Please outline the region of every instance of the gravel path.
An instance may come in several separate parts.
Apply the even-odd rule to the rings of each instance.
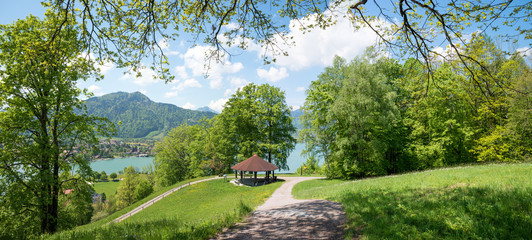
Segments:
[[[219,179],[219,177],[215,177],[211,178],[199,180],[178,186],[166,192],[139,206],[125,214],[117,218],[112,221],[113,223],[117,223],[126,219],[133,215],[150,206],[154,203],[171,194],[174,192],[179,190],[187,186],[188,186],[201,182],[217,179]]]
[[[270,198],[246,219],[232,228],[218,235],[215,239],[342,239],[343,233],[343,226],[345,222],[345,215],[341,204],[335,202],[323,200],[297,200],[292,197],[291,192],[294,185],[299,182],[312,179],[317,179],[314,177],[283,177],[286,182],[274,192]]]

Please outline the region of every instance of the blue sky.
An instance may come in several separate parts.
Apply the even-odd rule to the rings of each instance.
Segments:
[[[208,78],[204,78],[204,53],[209,47],[205,45],[201,45],[191,48],[191,43],[189,39],[183,37],[173,42],[168,42],[165,51],[169,58],[170,68],[176,79],[172,83],[166,84],[162,81],[153,79],[151,70],[145,70],[142,78],[136,78],[130,74],[124,74],[124,69],[116,69],[113,64],[107,64],[101,68],[105,75],[104,79],[98,82],[90,81],[78,83],[80,87],[87,88],[97,95],[120,91],[131,92],[139,91],[145,94],[154,101],[174,104],[181,107],[192,109],[207,106],[217,111],[221,111],[223,103],[240,87],[252,82],[257,84],[268,83],[280,88],[285,91],[287,103],[295,109],[304,104],[305,92],[311,81],[315,80],[325,67],[331,64],[334,56],[338,55],[350,59],[362,53],[366,47],[373,45],[376,40],[375,34],[366,29],[357,32],[353,31],[348,21],[341,19],[338,25],[325,30],[316,30],[303,35],[296,26],[290,30],[290,35],[294,37],[296,46],[286,47],[289,57],[279,57],[276,64],[265,65],[260,55],[262,50],[260,46],[254,44],[247,50],[232,49],[237,55],[227,58],[223,64],[219,63],[211,64]],[[0,11],[0,24],[8,24],[19,18],[23,18],[29,14],[42,16],[44,11],[37,0],[17,0],[2,4]]]
[[[266,83],[276,86],[285,91],[287,103],[295,110],[304,103],[305,91],[309,85],[332,61],[336,54],[349,60],[364,52],[365,48],[374,44],[377,39],[375,34],[370,30],[364,27],[355,32],[350,22],[344,18],[338,18],[337,24],[325,30],[317,29],[305,34],[299,30],[297,21],[293,21],[288,34],[294,38],[295,46],[285,46],[288,56],[279,56],[275,64],[265,65],[260,55],[263,50],[259,45],[252,43],[248,50],[230,49],[231,52],[239,54],[224,59],[223,63],[212,63],[209,72],[209,77],[205,78],[205,51],[209,51],[209,46],[203,45],[191,47],[192,43],[184,35],[175,41],[163,44],[165,53],[169,57],[170,69],[175,78],[174,82],[166,84],[160,80],[153,79],[151,70],[144,70],[142,78],[135,78],[133,74],[124,74],[124,69],[117,69],[111,62],[100,67],[106,78],[98,82],[92,81],[80,82],[78,86],[92,91],[96,96],[119,91],[131,92],[140,91],[154,101],[174,104],[181,107],[192,109],[207,106],[219,112],[227,99],[239,88],[251,82],[259,84]],[[38,0],[17,0],[2,4],[0,11],[0,24],[8,24],[19,18],[23,18],[29,14],[42,16],[44,11]]]

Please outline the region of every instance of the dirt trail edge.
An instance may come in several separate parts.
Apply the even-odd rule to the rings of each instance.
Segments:
[[[241,223],[230,229],[216,236],[215,239],[342,239],[343,235],[343,227],[346,218],[342,207],[340,203],[323,200],[299,200],[292,198],[291,191],[295,184],[305,180],[318,179],[314,177],[284,177],[285,183],[275,191],[269,199]]]
[[[185,187],[198,183],[211,180],[218,179],[220,178],[218,177],[212,177],[214,178],[209,178],[195,181],[184,184],[174,188],[156,197],[126,213],[117,218],[110,222],[111,223],[117,223],[126,219],[133,215],[150,206],[154,203],[171,194]]]

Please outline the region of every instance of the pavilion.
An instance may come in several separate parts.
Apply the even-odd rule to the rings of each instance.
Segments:
[[[256,185],[257,183],[257,172],[266,172],[265,183],[270,182],[275,180],[275,176],[274,171],[279,168],[273,164],[266,161],[259,157],[256,154],[251,157],[231,167],[235,172],[235,176],[238,180],[238,171],[240,171],[240,177],[242,184],[244,177],[244,171],[254,172],[254,179],[253,184]],[[272,176],[270,179],[270,172],[272,172]]]

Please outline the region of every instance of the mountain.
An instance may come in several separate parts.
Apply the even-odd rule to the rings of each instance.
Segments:
[[[293,123],[294,127],[298,130],[302,129],[302,127],[301,122],[299,118],[303,113],[304,112],[300,109],[296,109],[298,110],[291,111],[291,115],[294,119],[293,118]]]
[[[196,109],[196,111],[209,112],[217,114],[219,113],[217,112],[216,111],[212,109],[207,106],[206,106]]]
[[[171,104],[153,102],[146,96],[139,92],[130,93],[122,92],[117,92],[97,97],[93,97],[85,101],[86,106],[89,114],[106,118],[117,125],[118,129],[117,137],[126,138],[159,137],[165,134],[173,128],[185,123],[194,124],[204,117],[211,118],[217,114],[209,112],[184,109]]]

